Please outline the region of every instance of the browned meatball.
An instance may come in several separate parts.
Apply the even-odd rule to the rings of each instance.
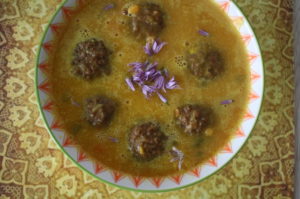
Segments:
[[[136,158],[140,160],[149,161],[160,155],[164,152],[165,144],[167,137],[160,129],[160,127],[156,124],[149,122],[134,127],[129,135],[129,147],[131,151]]]
[[[98,97],[93,97],[86,100],[85,107],[85,117],[86,119],[91,125],[96,126],[100,126],[104,125],[108,123],[112,117],[113,113],[114,113],[116,104],[110,99],[106,97],[100,96],[96,96]]]
[[[175,110],[175,116],[176,124],[181,127],[184,131],[185,133],[190,134],[199,134],[203,132],[209,126],[211,122],[210,120],[211,114],[211,110],[207,108],[203,107],[199,105],[192,105],[188,104],[180,107]]]
[[[124,14],[130,17],[130,23],[132,32],[138,37],[141,38],[153,37],[157,37],[164,27],[164,14],[161,10],[160,6],[156,4],[152,3],[146,3],[142,4],[135,4],[128,7],[123,10]]]
[[[188,68],[191,73],[196,76],[204,79],[209,80],[213,79],[221,73],[224,69],[224,62],[222,57],[219,51],[209,45],[204,45],[195,53],[190,53],[188,54],[186,59]]]
[[[110,51],[106,48],[103,42],[92,38],[77,44],[73,53],[73,60],[72,62],[73,70],[72,70],[74,74],[84,79],[89,80],[101,75],[102,73],[106,73],[110,72],[108,67]]]

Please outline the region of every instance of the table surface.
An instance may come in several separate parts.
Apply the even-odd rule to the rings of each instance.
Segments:
[[[293,0],[235,0],[245,14],[257,35],[262,51],[265,67],[265,93],[262,111],[257,124],[249,140],[238,155],[223,169],[216,174],[201,183],[179,191],[155,194],[148,194],[126,191],[103,184],[79,169],[61,152],[50,138],[45,128],[39,113],[34,92],[34,68],[38,45],[45,27],[61,0],[0,0],[0,198],[89,198],[93,196],[97,198],[223,198],[280,198],[291,198],[294,193],[294,159],[295,155],[294,132],[294,79],[293,56],[292,13]]]
[[[296,76],[295,78],[296,80],[296,87],[295,91],[296,97],[295,96],[296,104],[296,112],[295,116],[296,120],[295,122],[296,124],[296,178],[295,187],[299,187],[295,189],[295,198],[300,198],[300,188],[299,190],[300,182],[300,134],[299,136],[300,128],[300,115],[299,117],[300,109],[300,55],[300,5],[300,1],[295,0],[294,19],[294,33],[295,37],[294,48]]]

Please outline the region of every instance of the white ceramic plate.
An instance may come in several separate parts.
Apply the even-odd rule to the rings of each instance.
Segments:
[[[47,58],[52,49],[52,41],[62,23],[72,16],[72,10],[76,7],[81,5],[81,0],[66,0],[58,10],[50,22],[46,30],[40,45],[37,61],[36,72],[36,90],[39,106],[46,125],[50,133],[62,151],[82,169],[89,173],[98,179],[112,185],[133,190],[150,192],[169,191],[185,187],[196,183],[210,176],[223,167],[234,157],[245,143],[254,127],[259,114],[263,96],[264,82],[264,72],[262,59],[260,49],[254,33],[245,17],[240,10],[232,1],[226,0],[215,0],[228,15],[232,20],[242,37],[247,48],[251,65],[251,80],[252,84],[251,88],[250,101],[247,112],[241,125],[234,138],[214,157],[210,159],[207,163],[193,169],[185,174],[161,178],[144,178],[137,176],[129,176],[109,169],[88,159],[84,153],[78,150],[72,142],[62,130],[59,121],[55,120],[54,115],[52,112],[53,104],[50,100],[48,91],[50,87],[47,78]]]

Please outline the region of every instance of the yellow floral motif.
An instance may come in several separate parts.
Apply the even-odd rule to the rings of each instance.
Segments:
[[[252,165],[251,166],[251,161],[247,159],[243,158],[237,158],[233,160],[233,164],[232,165],[234,173],[236,177],[240,178],[244,176],[249,174],[249,171]]]
[[[261,179],[262,179],[261,182],[266,185],[267,184],[280,184],[284,178],[283,175],[282,170],[282,166],[279,161],[272,161],[274,162],[269,162],[263,163],[260,165]]]
[[[110,194],[112,194],[119,190],[119,189],[113,186],[112,186],[105,184],[106,191]]]
[[[18,69],[23,67],[27,64],[29,60],[25,52],[21,50],[18,48],[12,48],[10,51],[9,55],[5,58],[8,60],[7,68],[8,67],[12,69]]]
[[[40,158],[36,160],[36,164],[35,165],[37,168],[39,173],[43,174],[46,177],[51,177],[54,173],[56,169],[58,164],[55,157],[49,156],[49,155]]]
[[[24,190],[25,198],[26,199],[47,199],[48,197],[48,186],[46,185],[41,185],[33,186],[29,185],[24,187],[25,191]]]
[[[278,59],[274,57],[274,58],[267,60],[265,63],[266,70],[268,70],[268,71],[267,75],[273,77],[273,78],[277,78],[281,76],[282,75],[281,70],[282,72],[282,67],[279,60]]]
[[[270,103],[276,105],[280,103],[282,98],[283,98],[283,92],[280,88],[279,86],[275,86],[273,87],[267,87],[266,90],[266,99],[268,99]]]
[[[27,87],[25,83],[21,80],[12,76],[6,80],[6,86],[5,84],[4,89],[7,93],[7,97],[13,99],[22,96],[24,94]]]
[[[96,179],[86,172],[83,172],[83,177],[84,183],[89,183],[97,181],[96,180]]]
[[[198,198],[209,199],[211,198],[208,192],[209,191],[202,187],[192,187],[194,188],[190,191],[191,197],[192,198]]]
[[[232,186],[232,182],[230,180],[223,176],[216,175],[216,177],[215,175],[211,181],[212,185],[211,187],[214,187],[214,189],[210,190],[210,193],[212,193],[218,196],[220,196],[227,193],[231,187]]]
[[[82,195],[80,199],[101,199],[103,198],[101,193],[99,193],[99,191],[95,189],[91,189],[89,190]]]
[[[13,106],[9,111],[10,113],[9,118],[12,122],[13,121],[14,126],[19,127],[23,126],[30,118],[31,111],[29,110],[27,106]]]
[[[56,143],[54,142],[52,138],[50,138],[48,142],[48,148],[51,149],[58,149],[58,147]]]
[[[278,122],[278,115],[273,113],[274,112],[270,112],[264,111],[266,112],[262,112],[260,118],[261,116],[261,123],[264,129],[268,131],[272,131],[277,124]]]
[[[61,195],[66,195],[67,197],[71,197],[75,196],[75,195],[77,191],[77,187],[78,183],[74,175],[65,175],[57,180],[56,181],[56,189],[57,187]]]
[[[27,73],[27,76],[33,80],[35,79],[35,68],[30,69]]]
[[[7,147],[12,135],[7,131],[3,129],[0,129],[0,155],[5,155],[5,154]]]
[[[44,121],[43,120],[40,114],[39,114],[35,122],[35,125],[39,127],[45,127]]]
[[[276,47],[276,39],[275,39],[273,34],[271,35],[269,34],[267,35],[268,34],[264,35],[261,38],[261,45],[266,49],[268,49],[268,51],[273,51]]]
[[[19,160],[15,160],[7,158],[4,158],[3,162],[2,163],[2,168],[0,172],[0,179],[2,179],[2,181],[7,183],[12,182],[16,183],[17,184],[23,184],[25,180],[25,173],[27,166],[27,162]]]
[[[17,1],[5,0],[1,0],[0,5],[0,21],[6,20],[7,19],[11,19],[15,18],[19,16],[19,11],[17,7]]]
[[[16,40],[21,41],[26,41],[31,39],[34,35],[33,29],[27,22],[23,20],[19,20],[14,28],[14,35],[13,35]]]
[[[238,191],[239,197],[237,198],[248,199],[260,199],[259,194],[260,196],[261,189],[260,191],[260,187],[254,187],[256,186],[251,187],[244,185],[242,185],[238,187]]]
[[[64,168],[69,168],[76,167],[76,165],[66,156],[64,156],[63,159],[64,159],[63,164],[64,162],[63,166],[64,164]]]
[[[263,152],[265,152],[267,150],[267,146],[268,142],[266,138],[261,136],[254,136],[249,140],[248,144],[249,142],[249,149],[252,154],[257,157],[257,156],[261,156]]]
[[[19,139],[21,142],[21,148],[25,149],[26,153],[29,154],[36,152],[36,150],[40,147],[41,141],[41,136],[38,134],[34,132],[35,133],[22,133],[19,138]]]
[[[182,198],[178,195],[172,195],[167,198],[169,199],[180,199]],[[200,196],[199,195],[199,197],[200,197]]]
[[[7,41],[3,33],[1,31],[0,34],[0,47],[5,44],[7,43]],[[0,77],[2,73],[1,74],[1,69],[0,72]]]
[[[287,133],[281,136],[276,137],[275,139],[275,143],[279,150],[279,155],[281,155],[281,157],[290,156],[288,155],[292,155],[294,154],[287,149],[291,148],[291,145],[293,145],[293,141],[292,141],[288,138],[291,136],[287,136]],[[294,132],[289,132],[292,133]]]
[[[46,8],[45,4],[43,0],[30,0],[32,1],[28,1],[28,9],[27,7],[26,11],[29,16],[31,16],[35,17],[40,18],[46,15]]]
[[[0,199],[9,199],[11,198],[4,195],[0,195]]]
[[[29,102],[30,102],[35,105],[37,104],[37,98],[35,94],[34,93],[28,98]]]

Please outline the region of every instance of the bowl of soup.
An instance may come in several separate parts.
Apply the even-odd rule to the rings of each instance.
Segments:
[[[133,190],[151,192],[167,191],[181,188],[197,183],[212,175],[225,166],[238,152],[245,143],[254,127],[259,114],[263,95],[264,72],[260,49],[254,33],[246,18],[232,1],[220,0],[195,1],[191,0],[164,1],[152,0],[148,1],[98,0],[66,0],[61,5],[47,26],[38,51],[36,74],[36,92],[41,113],[50,134],[63,152],[79,167],[101,181],[122,188]]]

